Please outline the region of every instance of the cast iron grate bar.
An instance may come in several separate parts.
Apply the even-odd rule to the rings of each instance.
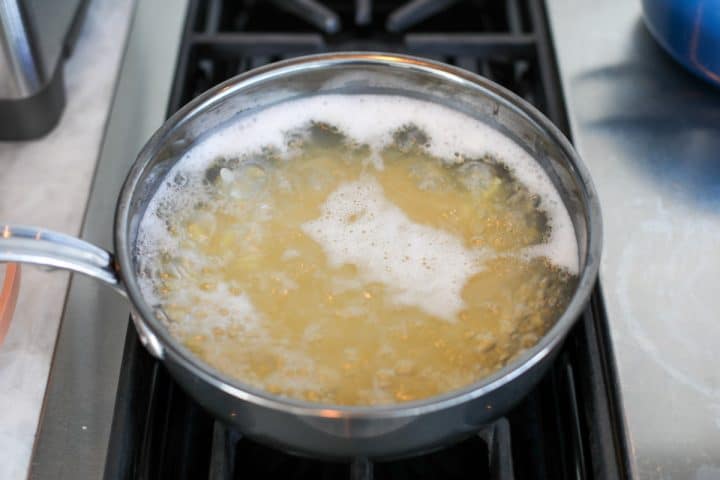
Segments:
[[[277,6],[302,18],[326,33],[331,34],[338,32],[341,28],[341,22],[339,16],[334,12],[322,4],[315,0],[270,0]]]
[[[207,5],[207,10],[208,12],[205,19],[205,25],[204,29],[205,33],[214,34],[218,32],[220,24],[220,20],[222,4],[222,0],[208,0]]]
[[[540,38],[548,39],[537,43],[538,66],[540,71],[540,81],[545,97],[541,107],[545,114],[557,125],[565,126],[565,133],[569,135],[568,128],[568,122],[564,107],[562,90],[556,67],[557,64],[551,47],[549,34],[542,0],[528,0],[529,11],[536,34]]]
[[[373,480],[374,476],[374,470],[372,462],[366,458],[361,457],[356,459],[351,463],[350,467],[350,471],[349,480]]]
[[[356,25],[361,26],[365,26],[371,23],[372,19],[372,0],[355,0],[355,21]]]
[[[458,2],[460,0],[413,0],[398,8],[389,15],[386,23],[386,27],[389,31],[396,32],[405,30],[441,11]]]
[[[583,448],[582,435],[582,428],[580,424],[580,414],[578,406],[575,401],[577,394],[575,384],[573,368],[569,362],[565,362],[564,368],[562,372],[565,377],[563,382],[566,386],[565,407],[564,411],[568,412],[571,420],[568,430],[571,436],[570,447],[573,452],[573,468],[577,478],[583,479],[587,477],[587,467],[585,459],[585,452]]]
[[[451,52],[457,55],[471,55],[485,59],[496,58],[512,60],[517,59],[531,59],[535,54],[536,43],[533,35],[525,34],[472,34],[466,33],[456,34],[434,33],[405,34],[405,46],[410,50],[425,53],[446,53]]]
[[[392,461],[374,462],[366,458],[358,458],[351,462],[326,462],[302,459],[291,459],[289,464],[287,456],[271,449],[253,444],[249,447],[242,435],[218,421],[214,422],[208,480],[230,480],[244,478],[265,478],[268,474],[292,479],[294,471],[288,471],[287,467],[298,468],[316,476],[334,478],[344,478],[352,480],[387,480],[393,478],[412,478],[417,480],[439,478],[450,480],[464,478],[466,474],[480,474],[469,477],[490,480],[511,480],[515,479],[512,461],[510,425],[506,418],[501,418],[480,431],[467,445],[464,455],[481,456],[481,461],[475,462],[475,471],[466,471],[467,462],[450,468],[442,462],[436,462],[438,453],[427,454],[420,463],[417,458]],[[247,456],[244,464],[237,460],[242,457],[237,450],[251,448],[253,455]],[[262,460],[256,463],[257,457]]]
[[[194,34],[192,41],[194,47],[206,49],[211,52],[217,52],[231,57],[276,54],[300,54],[308,52],[319,51],[325,47],[323,36],[316,34],[255,33],[222,33],[218,34]]]

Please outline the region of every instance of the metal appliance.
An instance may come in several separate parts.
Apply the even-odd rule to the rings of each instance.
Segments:
[[[87,0],[0,0],[0,140],[25,140],[42,136],[54,127],[59,119],[65,104],[65,97],[63,77],[63,59],[70,55],[88,4]]]

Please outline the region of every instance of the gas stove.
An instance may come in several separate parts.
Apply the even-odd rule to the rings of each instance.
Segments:
[[[108,445],[95,471],[108,479],[319,479],[323,478],[380,479],[626,479],[629,471],[616,376],[601,293],[599,285],[550,372],[531,393],[511,411],[466,440],[437,451],[410,458],[379,462],[363,459],[342,463],[298,457],[254,442],[206,413],[175,384],[164,368],[141,347],[133,328],[128,328],[123,349],[119,358],[120,374],[112,404],[112,425],[108,432]],[[456,65],[490,78],[531,102],[568,135],[568,123],[542,0],[508,0],[504,2],[465,0],[370,1],[258,0],[190,0],[187,10],[166,112],[168,116],[201,92],[232,76],[267,63],[299,55],[329,51],[370,50],[412,54]],[[41,429],[34,462],[38,472],[47,470],[60,457],[46,452],[58,430],[50,424],[45,440]],[[58,410],[58,399],[46,398],[46,405]],[[56,390],[52,376],[48,396]],[[95,302],[99,314],[106,306]]]

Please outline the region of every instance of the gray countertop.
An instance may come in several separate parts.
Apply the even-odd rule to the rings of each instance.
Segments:
[[[574,140],[580,153],[590,168],[601,199],[605,229],[603,260],[600,272],[618,367],[632,458],[637,479],[720,479],[720,370],[717,366],[720,337],[720,286],[720,92],[684,71],[657,46],[642,22],[639,0],[549,0],[548,8]]]
[[[129,309],[127,302],[110,289],[96,281],[77,274],[68,289],[40,422],[35,443],[28,479],[79,480],[86,479],[114,478],[111,463],[107,456],[124,343],[129,321]],[[98,141],[100,152],[81,230],[81,237],[105,248],[112,247],[113,214],[121,185],[140,148],[164,120],[187,7],[187,0],[137,0],[104,137]]]
[[[34,224],[76,235],[80,230],[122,54],[133,4],[132,0],[91,0],[72,56],[64,64],[67,104],[58,125],[42,139],[23,142],[0,142],[0,222]],[[25,267],[21,278],[17,308],[7,336],[0,348],[0,480],[10,480],[26,478],[38,425],[69,279],[69,274]],[[87,428],[88,423],[77,424],[77,429]]]

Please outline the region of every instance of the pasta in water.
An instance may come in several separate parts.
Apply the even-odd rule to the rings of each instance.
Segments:
[[[149,205],[138,232],[139,273],[143,291],[173,335],[205,362],[229,376],[277,395],[334,405],[377,405],[417,400],[462,388],[494,372],[539,340],[563,312],[576,286],[579,256],[573,226],[561,199],[545,172],[520,146],[489,126],[443,106],[408,98],[377,95],[320,95],[283,103],[240,118],[205,136],[175,165]]]

